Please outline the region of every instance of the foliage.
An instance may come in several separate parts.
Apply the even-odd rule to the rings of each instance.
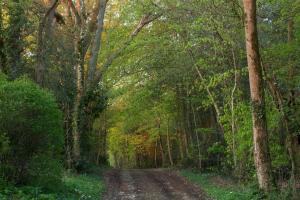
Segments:
[[[223,177],[217,174],[198,173],[187,170],[184,170],[180,172],[184,177],[200,186],[208,195],[214,199],[219,200],[253,200],[266,199],[263,193],[260,192],[256,184],[249,184],[245,185],[230,179],[229,177]],[[291,198],[291,193],[288,189],[284,189],[279,192],[270,193],[268,199],[281,200],[287,200]]]
[[[1,138],[1,147],[9,150],[1,153],[1,176],[6,179],[18,183],[36,183],[40,186],[51,187],[51,185],[60,181],[61,161],[60,154],[62,153],[63,141],[61,113],[58,108],[54,98],[52,94],[43,90],[26,78],[22,78],[14,81],[6,81],[0,85],[0,105],[1,109],[0,114],[0,125],[1,133],[6,133]]]
[[[27,0],[1,0],[0,5],[0,69],[5,75],[0,72],[0,147],[1,177],[13,184],[29,185],[45,187],[51,190],[60,182],[63,164],[69,167],[74,163],[83,169],[91,162],[99,164],[109,161],[113,167],[173,167],[196,168],[201,171],[221,171],[242,181],[252,181],[256,175],[253,157],[253,135],[249,82],[245,44],[244,15],[242,1],[234,0],[200,0],[134,0],[128,1],[112,0],[107,3],[100,52],[94,52],[94,39],[97,28],[98,1],[85,1],[85,6],[80,9],[80,4],[72,6],[72,1],[59,1],[54,10],[49,10],[53,1]],[[270,157],[272,164],[272,172],[277,182],[287,183],[292,177],[293,165],[300,166],[299,144],[300,114],[300,72],[299,67],[300,12],[299,0],[258,0],[257,5],[257,21],[263,77]],[[99,57],[91,87],[88,78],[91,68],[88,61],[95,56]],[[39,84],[48,91],[36,86],[30,79],[35,80],[40,67],[44,67],[44,82]],[[72,153],[77,144],[82,157],[75,162]],[[152,17],[153,21],[140,29],[143,21]],[[15,79],[23,75],[28,78]],[[138,34],[132,34],[138,29]],[[77,15],[83,19],[78,20]]]
[[[92,200],[96,200],[101,198],[101,195],[104,190],[104,183],[102,179],[101,181],[101,176],[95,176],[93,173],[93,176],[89,175],[74,175],[68,174],[70,175],[65,175],[63,179],[64,184],[69,188],[69,195],[73,194],[74,197],[68,199],[73,199]]]
[[[163,160],[163,151],[166,158],[168,149],[166,132],[169,127],[171,153],[175,162],[179,167],[183,158],[192,160],[196,162],[187,162],[187,167],[198,167],[197,160],[201,160],[203,170],[212,168],[221,164],[224,169],[243,180],[252,180],[255,170],[253,159],[252,126],[247,68],[246,57],[244,47],[243,10],[239,2],[219,1],[215,2],[190,0],[188,5],[178,1],[169,1],[157,2],[154,7],[164,14],[136,39],[106,73],[106,81],[110,92],[109,122],[112,138],[122,141],[120,133],[134,135],[145,133],[149,138],[145,146],[151,144],[158,152],[158,160]],[[298,61],[294,55],[298,52],[296,42],[299,38],[295,33],[293,43],[286,43],[286,22],[287,10],[291,8],[287,2],[261,1],[258,5],[258,23],[262,48],[262,58],[266,77],[275,77],[280,83],[281,91],[288,87],[285,80],[289,73],[287,69],[278,66],[294,65]],[[274,172],[285,170],[289,164],[284,142],[285,134],[279,125],[282,117],[270,88],[266,82],[266,101],[269,132],[274,133],[269,135],[271,154]],[[121,28],[110,27],[109,35],[113,44],[124,38],[123,32],[118,37],[117,33]],[[121,155],[125,150],[127,144],[123,142],[109,142],[108,149],[120,150]],[[133,13],[146,8],[153,9],[149,4],[145,3],[143,8],[129,4],[124,9],[126,18],[129,9]],[[299,16],[295,13],[294,33],[298,32],[297,20]],[[295,124],[297,113],[295,105],[292,112],[296,115],[290,117]],[[158,138],[162,141],[163,147],[155,146]],[[296,82],[298,72],[294,70]],[[124,18],[124,25],[129,20]],[[163,95],[168,95],[168,101]],[[165,166],[171,164],[165,161]],[[119,18],[121,25],[123,18]],[[208,133],[204,130],[213,130]],[[235,130],[233,134],[232,125]]]
[[[56,199],[65,200],[101,200],[101,195],[104,191],[104,182],[99,174],[97,175],[93,174],[79,175],[65,172],[63,176],[62,183],[58,186],[56,186],[56,190],[52,191],[53,192],[46,191],[39,187],[25,186],[27,187],[19,187],[7,186],[2,190],[1,188],[0,197],[1,199],[6,200],[14,199],[23,200],[39,199],[40,200],[58,200]]]

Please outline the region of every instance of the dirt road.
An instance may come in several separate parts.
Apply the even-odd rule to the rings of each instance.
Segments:
[[[104,196],[104,200],[211,200],[207,196],[201,189],[194,185],[188,182],[182,177],[181,177],[174,172],[169,170],[159,169],[149,169],[145,170],[111,170],[105,174],[105,179],[107,187],[107,191]]]

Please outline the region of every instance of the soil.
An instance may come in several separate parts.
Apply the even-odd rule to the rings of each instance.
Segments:
[[[107,191],[104,195],[104,200],[211,200],[200,188],[193,184],[189,182],[184,178],[179,175],[174,171],[163,169],[142,169],[122,170],[118,170],[114,169],[107,172],[104,176],[107,187]]]

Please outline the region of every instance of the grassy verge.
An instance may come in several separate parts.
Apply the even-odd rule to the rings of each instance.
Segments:
[[[212,180],[215,176],[214,174],[204,174],[196,173],[188,170],[184,170],[180,173],[184,176],[189,180],[201,186],[202,189],[211,197],[216,200],[249,200],[253,199],[252,197],[253,191],[248,187],[242,186],[238,186],[234,184],[228,183],[229,184],[224,183],[220,184],[216,183]]]
[[[96,176],[86,175],[77,175],[69,174],[64,177],[64,181],[63,181],[66,186],[71,192],[69,196],[73,194],[75,194],[72,199],[88,199],[95,200],[100,199],[101,195],[104,190],[104,184],[103,180]]]
[[[57,187],[57,191],[54,192],[44,191],[37,187],[32,187],[28,186],[24,187],[20,187],[6,186],[0,193],[0,199],[3,200],[101,200],[102,193],[104,192],[105,188],[104,182],[102,176],[102,172],[101,174],[97,173],[85,174],[80,175],[72,173],[65,173],[65,174],[62,180],[62,184]]]
[[[180,173],[189,180],[200,186],[207,194],[215,200],[260,200],[264,199],[277,200],[288,200],[292,199],[291,192],[288,188],[284,189],[280,191],[270,193],[268,197],[266,196],[258,190],[256,185],[252,184],[245,185],[231,179],[215,174],[199,173],[188,170],[184,170]]]

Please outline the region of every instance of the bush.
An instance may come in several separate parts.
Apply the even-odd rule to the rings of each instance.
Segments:
[[[63,137],[63,130],[62,115],[58,107],[52,94],[40,88],[31,81],[26,78],[22,78],[14,81],[6,81],[4,76],[0,74],[0,145],[1,143],[0,152],[0,175],[4,179],[18,184],[35,183],[40,183],[47,186],[47,181],[53,182],[55,179],[57,182],[61,170],[57,169],[62,165],[57,165],[60,161],[60,156],[62,152],[64,138]]]
[[[31,159],[28,170],[32,185],[38,187],[43,186],[43,187],[48,189],[51,191],[57,190],[61,187],[60,183],[62,178],[63,172],[63,165],[61,161],[57,159],[54,159],[49,156],[45,154],[40,154],[42,155],[36,155]]]
[[[7,183],[3,183],[3,187],[1,187],[1,178],[0,181],[0,199],[3,200],[80,200],[100,200],[105,188],[104,181],[102,175],[104,168],[100,168],[95,166],[90,169],[94,172],[92,174],[80,175],[72,173],[64,173],[62,180],[62,185],[53,191],[44,191],[41,187],[33,186],[26,186],[16,187],[12,185],[8,185]]]

